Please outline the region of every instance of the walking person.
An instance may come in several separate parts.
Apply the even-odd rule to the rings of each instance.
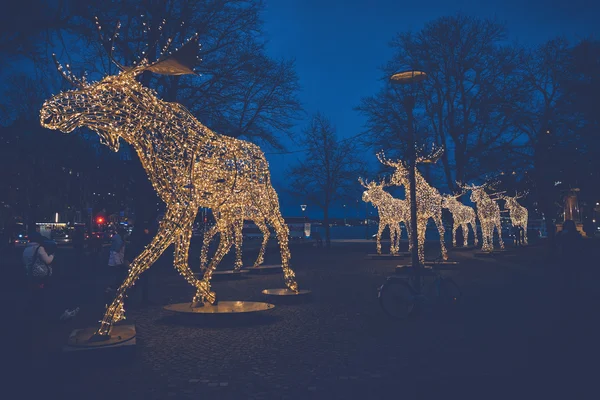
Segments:
[[[115,291],[121,284],[126,276],[128,266],[125,257],[125,246],[126,248],[124,237],[125,233],[123,228],[118,227],[116,232],[111,239],[111,245],[109,255],[108,264],[109,270],[111,270],[114,278],[113,285],[108,287],[106,291]]]

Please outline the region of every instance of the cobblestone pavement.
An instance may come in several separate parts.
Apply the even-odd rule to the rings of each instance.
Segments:
[[[64,323],[17,322],[14,334],[29,352],[15,345],[25,369],[18,374],[28,382],[31,375],[35,384],[20,387],[17,398],[27,398],[24,389],[34,389],[58,399],[126,398],[131,399],[200,398],[237,399],[317,399],[380,398],[424,399],[433,398],[489,399],[552,398],[564,389],[571,399],[586,398],[585,385],[571,383],[574,375],[582,378],[588,370],[584,355],[592,350],[587,340],[599,332],[588,309],[570,310],[567,314],[584,313],[569,327],[581,340],[560,336],[565,322],[554,274],[541,245],[518,249],[500,258],[473,258],[473,251],[451,251],[450,258],[460,262],[456,269],[443,272],[453,277],[463,290],[463,301],[451,315],[431,311],[414,321],[396,322],[384,316],[377,301],[377,289],[399,262],[365,259],[365,253],[374,251],[374,243],[338,244],[330,251],[297,244],[292,247],[293,263],[300,287],[312,290],[310,301],[279,305],[264,315],[239,318],[206,319],[201,316],[182,319],[162,309],[165,304],[190,301],[194,291],[171,269],[168,255],[161,259],[150,278],[151,306],[141,307],[136,291],[130,297],[127,322],[136,324],[137,342],[135,352],[116,352],[107,356],[91,354],[63,354],[60,349],[72,329],[90,326],[100,317],[104,302],[102,291],[107,279],[100,268],[63,279],[62,296],[75,294],[81,301],[83,311],[75,320]],[[261,289],[283,287],[282,274],[249,276],[245,279],[213,283],[221,300],[263,301]],[[594,272],[586,282],[586,305],[598,300]],[[277,250],[271,247],[267,254],[267,263],[277,263]],[[248,262],[255,255],[247,250]],[[20,303],[17,290],[12,298]],[[197,257],[197,245],[191,255]],[[565,342],[576,347],[566,349]],[[576,354],[570,363],[568,354]]]

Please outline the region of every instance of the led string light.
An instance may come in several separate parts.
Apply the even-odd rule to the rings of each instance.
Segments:
[[[399,244],[401,237],[401,228],[400,223],[404,223],[409,240],[409,247],[411,242],[410,219],[410,210],[408,201],[394,198],[392,195],[384,190],[385,182],[377,183],[373,182],[367,183],[362,178],[358,178],[360,184],[368,190],[363,191],[362,200],[365,202],[371,202],[378,212],[379,218],[379,224],[377,234],[377,253],[381,255],[381,234],[386,227],[389,227],[391,243],[390,253],[394,255],[398,254],[399,250]]]
[[[501,249],[504,249],[504,244],[502,236],[500,213],[500,209],[496,201],[491,198],[485,191],[485,186],[465,185],[458,183],[461,188],[472,191],[471,200],[477,205],[477,217],[480,221],[482,233],[482,250],[490,252],[494,249],[493,241],[494,233],[494,229],[496,229],[499,239]]]
[[[202,124],[182,105],[157,99],[156,92],[143,86],[136,80],[136,76],[147,70],[162,74],[177,75],[194,73],[189,67],[181,64],[182,55],[192,53],[195,35],[169,57],[150,64],[144,58],[137,66],[124,69],[119,74],[108,76],[96,83],[77,82],[78,89],[58,94],[45,102],[40,113],[40,122],[43,127],[68,133],[80,127],[86,127],[98,133],[101,143],[118,152],[120,138],[129,143],[136,152],[157,194],[166,203],[167,209],[157,234],[143,252],[131,262],[127,276],[119,288],[113,301],[107,308],[96,335],[109,337],[112,324],[125,318],[123,304],[127,290],[134,285],[140,274],[150,267],[171,243],[175,245],[174,265],[187,282],[197,289],[192,304],[199,307],[206,302],[216,304],[216,294],[210,289],[212,272],[233,243],[231,227],[240,219],[239,210],[255,210],[274,228],[279,242],[285,283],[289,289],[298,292],[294,271],[289,267],[288,229],[280,213],[277,194],[272,186],[268,162],[258,146],[249,142],[217,134]],[[197,279],[187,263],[193,223],[200,206],[210,208],[219,215],[216,226],[221,238],[216,252],[202,280]]]
[[[501,198],[505,200],[505,206],[509,212],[509,216],[511,223],[514,227],[518,227],[523,229],[523,243],[528,244],[527,232],[528,216],[528,210],[517,202],[517,199],[523,197],[523,195],[518,195],[518,194],[513,197],[507,196],[501,196]]]
[[[465,248],[468,244],[469,226],[472,231],[474,238],[474,246],[478,246],[478,238],[476,224],[476,215],[475,210],[471,207],[464,205],[456,199],[464,193],[453,196],[443,196],[442,207],[448,209],[452,215],[453,219],[452,240],[453,246],[457,247],[456,238],[456,232],[459,227],[462,227],[463,237],[463,245]]]
[[[444,260],[448,259],[447,251],[444,241],[445,230],[442,220],[442,197],[437,189],[429,185],[419,172],[415,168],[417,219],[417,224],[419,263],[425,263],[424,250],[425,235],[428,219],[432,218],[438,230],[440,238],[441,255]],[[396,168],[391,179],[391,184],[398,186],[404,186],[407,193],[409,189],[408,168],[402,161],[393,162],[385,158],[384,152],[379,152],[377,157],[381,163]],[[407,201],[410,206],[410,198],[408,195]],[[417,160],[424,161],[424,157]],[[441,150],[436,150],[436,154]]]

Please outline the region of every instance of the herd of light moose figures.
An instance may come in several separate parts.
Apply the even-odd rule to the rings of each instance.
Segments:
[[[463,235],[462,247],[468,246],[469,228],[472,232],[474,247],[479,243],[475,219],[479,218],[482,234],[482,250],[488,252],[494,251],[494,229],[497,233],[500,248],[504,250],[504,243],[502,239],[500,208],[496,200],[504,200],[512,225],[522,231],[522,242],[527,244],[527,229],[528,211],[516,201],[521,195],[517,194],[512,198],[501,193],[489,194],[484,190],[489,186],[485,184],[480,186],[459,184],[463,191],[455,195],[443,195],[435,188],[429,185],[417,169],[415,175],[416,184],[418,251],[420,263],[424,263],[424,245],[426,228],[429,218],[433,219],[439,233],[441,252],[441,257],[446,261],[448,257],[444,241],[445,230],[442,221],[442,208],[447,208],[453,217],[452,242],[456,248],[456,231],[461,227]],[[405,226],[409,241],[409,250],[412,249],[413,241],[411,237],[409,196],[404,200],[397,199],[383,189],[387,186],[403,186],[407,192],[409,187],[408,168],[404,162],[400,161],[393,162],[385,158],[384,152],[380,152],[377,157],[382,164],[396,168],[389,182],[366,182],[360,177],[359,181],[365,189],[362,197],[363,201],[371,203],[379,212],[379,225],[376,237],[378,254],[381,254],[381,234],[388,226],[391,240],[390,254],[394,255],[398,253],[402,222]],[[458,198],[465,194],[469,189],[472,193],[471,200],[477,207],[477,211],[459,202]]]
[[[131,262],[128,274],[107,309],[95,337],[109,336],[113,324],[125,318],[124,301],[127,291],[170,245],[174,243],[174,265],[196,292],[191,303],[194,308],[217,303],[217,296],[211,289],[212,273],[233,244],[236,249],[235,271],[241,268],[242,227],[245,220],[253,221],[263,233],[263,242],[254,266],[262,265],[266,245],[270,234],[267,224],[273,227],[279,243],[285,284],[289,290],[299,293],[295,275],[289,265],[288,230],[279,210],[278,196],[271,184],[268,162],[260,148],[252,143],[215,133],[201,123],[183,105],[159,100],[154,91],[143,86],[136,78],[145,71],[165,75],[195,74],[190,65],[196,60],[199,48],[196,35],[172,53],[166,53],[172,40],[168,41],[157,61],[151,62],[143,58],[130,67],[123,66],[112,57],[119,26],[107,41],[97,20],[99,36],[109,55],[120,71],[93,84],[74,76],[68,65],[64,68],[55,60],[59,73],[76,88],[59,94],[44,102],[39,120],[44,127],[69,133],[77,128],[86,127],[96,132],[102,143],[117,152],[121,138],[135,150],[154,188],[167,207],[156,236],[140,255]],[[417,173],[417,214],[419,259],[424,262],[425,229],[429,218],[433,219],[438,229],[443,258],[447,258],[441,214],[442,207],[448,208],[454,215],[453,244],[457,227],[462,226],[465,246],[467,242],[467,224],[475,233],[475,211],[457,201],[457,196],[443,196]],[[395,199],[383,189],[387,185],[407,186],[407,169],[403,163],[388,161],[381,152],[378,157],[382,163],[396,168],[389,183],[360,181],[366,189],[362,199],[371,203],[379,210],[380,224],[377,235],[377,251],[381,252],[381,232],[388,225],[392,239],[391,253],[397,253],[401,234],[400,223],[408,227],[410,219],[410,205],[408,200]],[[211,208],[216,221],[215,226],[206,233],[201,254],[202,278],[198,279],[188,266],[188,254],[193,224],[199,207]],[[472,200],[477,203],[483,235],[483,250],[493,250],[492,237],[494,228],[500,230],[500,211],[495,201],[486,194],[483,187],[472,186]],[[528,212],[513,199],[506,197],[506,201],[514,223],[526,226]],[[208,263],[208,245],[217,232],[219,237],[218,249]]]

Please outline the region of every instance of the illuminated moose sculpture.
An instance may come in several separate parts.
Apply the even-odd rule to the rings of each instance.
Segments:
[[[447,208],[453,216],[453,223],[452,238],[453,246],[456,247],[456,232],[459,227],[462,227],[463,239],[463,247],[468,245],[469,226],[473,232],[474,238],[474,246],[478,246],[478,240],[476,222],[476,214],[473,208],[464,205],[456,199],[464,194],[462,192],[461,194],[452,196],[451,195],[443,196],[442,205],[443,208]]]
[[[429,218],[433,219],[439,233],[442,258],[448,260],[447,252],[444,241],[445,228],[442,222],[442,197],[437,189],[430,186],[418,171],[415,171],[416,187],[418,246],[419,259],[420,263],[424,263],[424,246],[426,229]],[[409,187],[408,170],[407,166],[401,161],[393,162],[385,158],[384,152],[379,152],[377,157],[382,164],[396,168],[390,181],[393,185],[404,186],[407,192]]]
[[[196,35],[175,52],[152,63],[142,59],[135,67],[124,68],[112,56],[112,48],[107,48],[111,60],[122,70],[118,75],[108,76],[96,83],[89,83],[75,77],[67,66],[66,71],[55,59],[59,72],[78,89],[56,95],[43,104],[40,116],[42,126],[68,133],[79,127],[86,127],[96,132],[102,142],[114,151],[118,151],[120,138],[129,143],[136,152],[154,188],[168,207],[157,234],[143,252],[131,262],[128,275],[118,289],[115,298],[107,308],[96,334],[96,338],[109,337],[112,324],[124,318],[123,302],[127,291],[145,270],[151,266],[171,243],[175,245],[174,265],[184,277],[197,290],[191,305],[200,307],[206,302],[214,305],[217,301],[216,294],[211,291],[211,273],[231,246],[231,228],[237,219],[236,210],[250,208],[258,210],[273,227],[279,242],[285,282],[290,290],[298,292],[294,272],[289,268],[288,229],[280,213],[277,192],[272,188],[268,163],[259,147],[249,142],[217,134],[202,124],[182,105],[163,101],[157,98],[155,92],[137,81],[135,77],[146,71],[166,75],[194,74],[191,66],[196,60],[199,49]],[[216,225],[221,237],[218,248],[202,280],[197,279],[188,265],[188,255],[193,223],[199,207],[207,207],[218,211],[220,215]]]
[[[477,216],[481,224],[482,236],[482,250],[490,252],[494,250],[493,240],[495,228],[497,232],[501,249],[504,249],[504,243],[502,237],[500,210],[497,202],[488,195],[485,191],[485,185],[480,186],[470,185],[463,185],[459,184],[464,190],[472,190],[471,199],[477,206]]]
[[[379,216],[379,225],[376,238],[377,240],[377,253],[381,255],[381,235],[386,226],[389,227],[391,244],[390,253],[394,255],[399,253],[399,245],[401,234],[400,222],[404,223],[407,230],[410,244],[410,213],[408,201],[397,199],[383,189],[387,185],[383,182],[379,183],[372,182],[368,183],[359,178],[360,184],[368,190],[363,192],[362,199],[365,202],[371,202],[377,208]]]
[[[499,197],[505,200],[505,207],[509,210],[509,214],[512,226],[518,227],[523,229],[523,241],[526,245],[528,243],[527,234],[528,214],[528,210],[524,207],[519,204],[516,200],[524,196],[516,194],[514,197],[506,196]]]

